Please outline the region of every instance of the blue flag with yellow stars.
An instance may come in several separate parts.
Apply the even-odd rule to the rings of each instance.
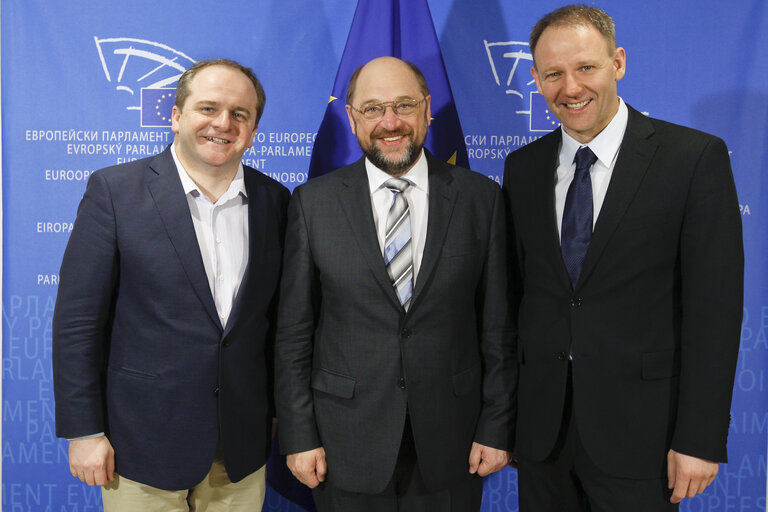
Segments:
[[[357,6],[326,111],[314,144],[309,169],[309,178],[316,177],[353,162],[362,156],[357,140],[351,131],[345,109],[347,85],[352,74],[357,67],[377,57],[391,56],[412,62],[421,70],[425,77],[431,94],[432,121],[425,144],[436,158],[468,168],[468,157],[463,135],[429,8],[426,0],[359,0]]]

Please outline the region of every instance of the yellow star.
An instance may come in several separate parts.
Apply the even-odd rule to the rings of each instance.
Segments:
[[[457,153],[458,152],[454,152],[452,156],[446,162],[452,165],[456,165]]]
[[[331,96],[330,97],[329,101],[328,103],[334,102],[333,101],[338,99],[337,97]]]

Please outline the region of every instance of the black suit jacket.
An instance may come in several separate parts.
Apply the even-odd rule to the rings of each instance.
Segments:
[[[507,156],[504,185],[513,253],[513,304],[517,309],[517,349],[520,365],[517,452],[526,457],[540,461],[551,453],[561,424],[565,396],[569,343],[573,343],[573,396],[575,419],[582,442],[595,463],[611,475],[652,479],[664,475],[667,449],[715,461],[725,461],[729,413],[742,316],[743,266],[741,219],[726,146],[720,139],[704,133],[646,117],[630,108],[628,126],[576,288],[572,288],[562,257],[555,218],[554,190],[561,136],[559,129]]]
[[[409,311],[401,308],[386,270],[374,225],[369,186],[363,160],[296,188],[289,209],[276,350],[276,392],[281,450],[288,454],[324,446],[328,460],[328,480],[336,487],[354,492],[379,493],[392,477],[407,412],[410,416],[420,468],[428,487],[440,490],[467,476],[469,452],[473,441],[503,449],[511,448],[512,399],[516,378],[506,297],[505,242],[503,202],[499,186],[479,174],[440,162],[427,153],[429,172],[429,205],[426,244]]]
[[[53,357],[57,436],[71,438],[104,431],[114,447],[118,474],[163,489],[186,489],[198,483],[210,469],[219,436],[229,479],[236,482],[262,466],[268,457],[271,426],[271,349],[288,193],[286,188],[248,167],[243,176],[248,197],[249,261],[226,327],[222,328],[212,297],[187,202],[169,147],[157,156],[98,171],[91,176],[63,259],[53,325]]]

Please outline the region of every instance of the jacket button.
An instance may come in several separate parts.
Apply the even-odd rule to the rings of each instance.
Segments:
[[[566,353],[561,351],[557,355],[557,359],[562,361],[563,359],[564,361],[567,357]]]
[[[399,380],[398,385],[400,389],[405,389],[405,379],[401,377]]]
[[[213,392],[214,396],[218,396],[220,387],[216,387]]]
[[[223,347],[225,348],[229,346],[230,344],[230,342],[228,341],[224,341],[222,344]]]
[[[580,307],[582,304],[582,298],[580,297],[573,297],[575,298],[571,298],[570,303],[571,306],[574,307]]]
[[[401,331],[401,336],[404,338],[410,338],[412,334],[412,332],[411,330],[406,328]]]

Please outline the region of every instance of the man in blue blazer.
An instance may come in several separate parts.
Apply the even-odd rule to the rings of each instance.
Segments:
[[[520,511],[648,511],[678,510],[677,502],[703,491],[717,475],[718,463],[726,461],[726,440],[742,313],[743,255],[739,209],[726,145],[718,137],[644,116],[618,98],[617,83],[626,73],[625,49],[616,46],[613,20],[598,8],[568,5],[543,17],[531,31],[532,74],[552,113],[560,119],[562,127],[507,156],[504,183],[513,253],[513,302],[517,309],[519,377],[516,447],[519,458]]]
[[[180,76],[172,116],[173,144],[156,156],[95,172],[90,179],[64,256],[53,324],[53,356],[57,435],[70,439],[69,461],[72,474],[90,485],[102,485],[105,510],[186,510],[225,503],[229,510],[255,510],[263,503],[265,462],[268,456],[272,425],[271,348],[288,192],[284,187],[240,162],[244,151],[251,146],[265,102],[263,88],[250,69],[229,60],[200,61]]]

